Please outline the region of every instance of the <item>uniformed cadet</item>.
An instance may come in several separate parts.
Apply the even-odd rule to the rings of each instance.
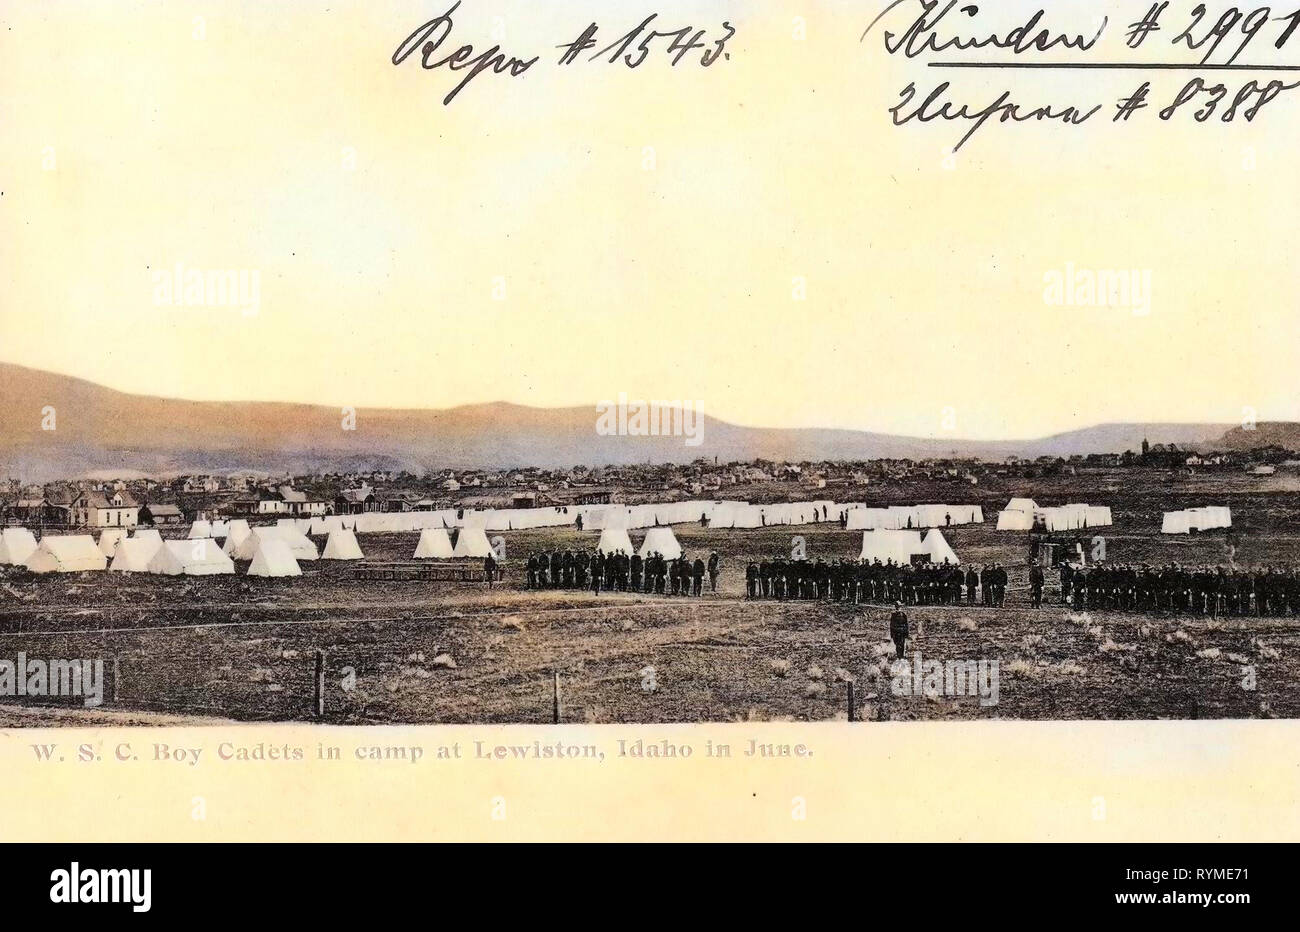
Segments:
[[[1035,564],[1031,567],[1030,574],[1031,602],[1032,607],[1037,608],[1041,607],[1042,603],[1044,584],[1045,582],[1043,569],[1040,565]]]
[[[890,636],[894,643],[896,651],[896,657],[901,660],[904,656],[909,633],[907,616],[902,610],[902,601],[895,601],[894,610],[890,617]]]

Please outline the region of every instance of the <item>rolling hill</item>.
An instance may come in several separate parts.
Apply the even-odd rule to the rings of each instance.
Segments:
[[[759,458],[790,461],[837,459],[956,457],[1002,458],[1138,450],[1144,437],[1153,442],[1200,448],[1240,432],[1222,424],[1109,424],[1030,441],[997,442],[915,438],[849,430],[760,428],[740,426],[703,416],[702,444],[688,447],[681,437],[600,436],[595,430],[595,407],[545,409],[501,402],[440,409],[358,409],[355,430],[342,430],[342,412],[336,407],[268,402],[206,402],[132,395],[76,378],[0,362],[0,473],[35,481],[86,475],[247,471],[278,474],[324,470],[546,467],[690,461],[704,456],[724,462]],[[1300,441],[1300,424],[1266,425]],[[42,430],[43,411],[53,406],[55,430]]]

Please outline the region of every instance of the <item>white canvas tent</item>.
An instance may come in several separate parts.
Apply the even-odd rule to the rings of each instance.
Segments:
[[[208,520],[200,519],[193,522],[187,537],[193,539],[200,539],[212,537],[212,525]]]
[[[1189,525],[1187,512],[1183,510],[1163,513],[1161,533],[1166,534],[1184,534],[1189,533]]]
[[[102,530],[98,544],[100,550],[106,557],[111,559],[115,553],[116,547],[119,541],[126,539],[128,533],[127,529],[113,528]]]
[[[161,539],[156,540],[139,537],[119,541],[108,570],[119,572],[148,572],[149,563],[162,546]]]
[[[1110,525],[1111,518],[1109,508],[1105,506],[1092,506],[1082,503],[1071,503],[1054,507],[1039,507],[1035,513],[1035,519],[1049,531],[1058,531],[1077,530]]]
[[[442,528],[428,528],[422,531],[415,551],[413,555],[413,559],[439,558],[444,559],[453,557],[453,548],[446,530]]]
[[[636,551],[625,528],[605,528],[601,533],[596,549],[607,555],[617,553],[621,553],[631,556]]]
[[[682,549],[671,528],[663,527],[655,527],[648,530],[639,552],[640,556],[644,558],[655,552],[659,553],[665,560],[673,560],[679,558],[682,554]]]
[[[237,544],[251,534],[251,528],[247,521],[243,519],[236,519],[229,522],[226,536],[228,544],[232,539]]]
[[[462,558],[483,558],[491,555],[492,551],[483,528],[461,528],[453,549],[453,557]]]
[[[261,527],[253,528],[248,536],[236,542],[233,536],[228,538],[224,551],[234,560],[252,560],[262,542],[273,539],[285,542],[296,560],[319,560],[319,554],[314,543],[293,526],[280,526],[274,527]]]
[[[1194,531],[1201,531],[1231,526],[1231,516],[1229,508],[1222,506],[1208,506],[1204,507],[1185,509],[1181,511],[1164,513],[1162,523],[1162,534],[1185,534]]]
[[[34,573],[94,571],[107,569],[107,559],[90,535],[70,535],[66,536],[45,536],[27,561],[25,566]]]
[[[160,575],[178,575],[199,576],[229,574],[234,574],[234,564],[222,550],[215,539],[208,538],[179,541],[165,541],[148,562],[148,572]]]
[[[364,558],[358,543],[354,532],[340,529],[336,529],[330,532],[326,545],[321,555],[321,559],[330,560],[359,560]]]
[[[939,564],[946,563],[957,565],[961,562],[938,528],[932,528],[926,534],[922,542],[923,549],[929,556],[931,562]]]
[[[288,544],[282,539],[274,537],[261,539],[255,551],[246,575],[270,577],[284,577],[301,576],[301,570]]]
[[[137,540],[146,540],[160,546],[163,540],[159,531],[152,528],[145,528],[143,529],[137,528],[130,539]]]
[[[864,530],[885,529],[889,530],[910,529],[979,523],[984,521],[982,509],[979,505],[921,504],[910,506],[889,506],[885,508],[855,506],[848,510],[846,516],[846,530]]]
[[[1087,525],[1089,528],[1108,526],[1112,525],[1112,517],[1110,508],[1107,506],[1099,506],[1087,505],[1086,517]]]
[[[38,544],[34,536],[28,529],[20,527],[4,528],[0,533],[0,565],[24,565],[37,548]]]
[[[885,529],[877,529],[864,532],[862,550],[859,559],[872,561],[878,560],[882,563],[892,562],[899,565],[909,564],[914,554],[928,554],[919,531],[913,530]]]
[[[328,536],[335,528],[341,528],[341,524],[333,516],[329,517],[316,516],[309,519],[309,534],[315,536]]]
[[[998,512],[997,531],[1025,531],[1032,530],[1034,522],[1034,515],[1033,511],[1013,509],[1009,509]]]

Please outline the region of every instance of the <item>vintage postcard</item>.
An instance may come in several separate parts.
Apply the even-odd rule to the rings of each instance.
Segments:
[[[1300,719],[1300,448],[1293,144],[1300,124],[1300,10],[1187,2],[831,2],[408,0],[309,2],[14,0],[0,7],[0,752],[10,792],[0,807],[6,841],[536,840],[1249,841],[1297,837],[1293,749]]]

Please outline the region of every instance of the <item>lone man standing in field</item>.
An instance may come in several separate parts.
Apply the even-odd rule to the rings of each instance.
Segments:
[[[902,610],[902,604],[899,600],[894,602],[894,610],[890,617],[890,634],[895,646],[897,659],[902,659],[905,654],[906,643],[909,635],[908,618]]]
[[[708,562],[708,572],[710,580],[710,587],[712,592],[717,592],[717,583],[720,567],[720,559],[716,550],[711,552]]]
[[[1035,563],[1030,571],[1031,599],[1032,607],[1037,608],[1041,607],[1042,603],[1045,579],[1045,575],[1041,566]]]

